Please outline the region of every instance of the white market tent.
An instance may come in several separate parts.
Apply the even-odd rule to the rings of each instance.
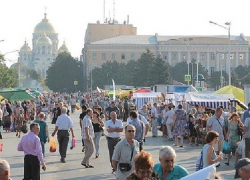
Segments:
[[[230,105],[230,99],[234,99],[234,96],[231,94],[216,94],[209,92],[191,92],[187,93],[174,93],[175,99],[175,104],[186,103],[187,103],[193,106],[196,104],[197,104],[204,107],[217,108],[217,107],[222,105],[225,109],[228,109]]]
[[[152,103],[156,102],[156,98],[162,97],[161,96],[161,92],[146,92],[142,93],[133,93],[133,99],[134,97],[136,101],[135,102],[136,105],[138,109],[139,109],[143,106],[145,102],[152,102]]]

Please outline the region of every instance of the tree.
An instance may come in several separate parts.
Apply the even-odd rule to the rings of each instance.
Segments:
[[[9,88],[13,87],[12,88],[17,86],[17,81],[18,77],[17,72],[13,69],[8,68],[5,64],[1,64],[0,62],[0,87]]]
[[[154,65],[155,58],[153,54],[153,52],[152,54],[148,48],[147,51],[147,52],[142,54],[140,58],[137,61],[135,71],[136,71],[133,78],[133,83],[138,86],[151,86],[152,84],[153,78],[151,73]]]
[[[165,61],[159,56],[157,56],[156,60],[154,62],[153,67],[151,72],[152,80],[151,85],[162,84],[169,84],[171,80],[170,75],[170,69],[168,63]]]
[[[250,77],[249,79],[250,73],[250,68],[245,66],[239,65],[238,67],[234,68],[234,69],[231,74],[232,80],[232,84],[239,87],[243,87],[245,83],[246,84],[250,84]]]
[[[177,63],[172,69],[172,74],[171,72],[173,80],[183,83],[186,83],[184,78],[186,73],[187,74],[188,74],[187,71],[188,70],[187,63],[183,61],[184,62]],[[190,72],[192,72],[191,70]]]
[[[222,75],[223,79],[222,80],[221,78],[221,71],[217,71],[211,74],[210,83],[210,87],[213,88],[217,89],[222,86],[225,86],[226,83],[225,83],[228,79],[228,74],[224,71],[222,71]],[[222,81],[222,82],[221,84],[221,79]]]
[[[58,55],[56,59],[51,65],[47,71],[47,75],[46,84],[49,88],[50,89],[57,92],[74,92],[80,90],[82,90],[84,86],[84,83],[88,83],[83,81],[83,77],[82,73],[83,67],[82,63],[73,58],[69,53],[63,52]],[[78,85],[74,86],[74,81],[78,81]]]

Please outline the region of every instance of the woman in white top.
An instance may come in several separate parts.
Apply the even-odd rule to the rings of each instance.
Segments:
[[[172,129],[173,127],[173,117],[175,113],[173,109],[172,110],[171,106],[169,106],[165,108],[169,110],[167,111],[165,111],[165,113],[163,117],[164,117],[164,121],[167,127],[167,131],[168,137],[170,141],[173,141]]]
[[[206,140],[207,144],[204,145],[203,148],[202,152],[203,154],[202,158],[203,162],[203,168],[204,168],[211,165],[216,163],[217,161],[221,161],[223,159],[220,155],[216,155],[215,151],[214,150],[214,146],[219,140],[219,134],[215,131],[209,131],[206,136]]]

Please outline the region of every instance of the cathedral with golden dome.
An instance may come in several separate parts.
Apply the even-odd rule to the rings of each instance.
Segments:
[[[24,67],[31,68],[31,69],[35,69],[40,76],[41,74],[41,77],[46,78],[46,72],[51,64],[53,62],[54,62],[58,54],[62,52],[66,52],[69,53],[68,49],[64,41],[61,47],[58,50],[58,34],[55,30],[53,26],[49,21],[46,16],[47,16],[46,12],[44,15],[44,19],[39,23],[36,26],[33,33],[32,44],[32,49],[31,49],[26,41],[24,43],[19,52],[19,63],[21,63],[23,68]]]

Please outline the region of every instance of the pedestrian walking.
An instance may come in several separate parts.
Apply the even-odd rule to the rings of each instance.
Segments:
[[[154,104],[151,110],[151,114],[152,128],[152,135],[153,137],[157,137],[158,135],[158,128],[157,130],[158,124],[157,119],[159,116],[157,108],[157,103],[154,103]]]
[[[126,126],[125,127],[125,138],[117,143],[117,144],[112,157],[112,165],[114,169],[116,172],[116,179],[119,180],[124,180],[130,173],[134,171],[134,158],[139,152],[139,142],[134,139],[136,130],[134,126],[132,125],[128,125]],[[129,167],[131,168],[126,168]]]
[[[183,108],[184,107],[180,104],[179,103],[178,108],[175,112],[174,116],[173,117],[173,131],[172,133],[175,139],[175,143],[174,146],[178,146],[178,136],[182,137],[181,138],[181,142],[179,147],[183,147],[183,138],[185,134],[185,129],[187,113],[186,112]]]
[[[87,110],[87,106],[83,104],[81,107],[82,107],[82,112],[79,117],[79,122],[81,129],[81,133],[82,131],[82,127],[83,119],[87,113],[86,112]],[[82,152],[86,151],[85,150],[84,142],[83,138],[81,138],[82,140]]]
[[[248,116],[245,120],[244,127],[245,143],[245,156],[248,158],[250,158],[250,111],[249,113],[249,118]]]
[[[40,142],[38,135],[40,130],[40,128],[39,124],[36,123],[32,123],[30,126],[30,131],[27,135],[23,136],[17,147],[18,151],[24,151],[25,156],[24,159],[24,179],[22,180],[40,180],[40,163],[42,164],[42,168],[45,172],[46,168],[46,167],[44,159]]]
[[[55,128],[53,134],[52,132],[52,137],[54,136],[57,131],[57,137],[59,145],[59,152],[61,157],[60,161],[63,163],[66,163],[65,158],[66,158],[67,148],[69,140],[69,130],[71,131],[72,137],[72,138],[76,137],[74,136],[73,127],[73,123],[70,117],[66,114],[67,112],[67,108],[63,107],[62,108],[62,113],[58,118],[56,122]]]
[[[49,138],[48,127],[47,123],[44,121],[45,115],[42,111],[38,116],[38,119],[34,121],[34,122],[39,124],[40,128],[40,132],[39,132],[38,136],[40,139],[40,141],[42,149],[43,156],[45,157],[45,145],[48,140],[49,143]]]
[[[221,116],[223,112],[223,109],[220,107],[218,107],[214,115],[208,119],[206,129],[207,127],[206,131],[209,132],[211,130],[213,130],[219,133],[219,140],[217,144],[216,144],[214,148],[216,152],[217,156],[222,151],[222,147],[224,140],[226,140],[226,132],[224,124],[224,118],[222,117]]]
[[[143,148],[143,141],[144,137],[145,125],[142,121],[138,120],[137,113],[135,111],[131,111],[133,112],[130,112],[130,119],[132,120],[129,124],[133,125],[135,127],[136,131],[134,139],[138,141],[139,143],[139,150],[141,151]]]
[[[97,153],[95,154],[97,159],[99,156],[99,152],[100,142],[101,138],[104,125],[104,124],[101,119],[98,112],[94,111],[93,114],[92,123],[94,130],[94,137],[93,139],[95,147],[96,152]]]
[[[89,164],[90,158],[92,155],[94,151],[94,144],[93,140],[94,136],[94,131],[91,119],[92,119],[93,114],[93,110],[89,108],[86,112],[87,113],[84,118],[83,120],[82,127],[82,137],[84,141],[85,149],[85,155],[83,159],[81,164],[87,168],[93,168],[95,167]]]
[[[114,169],[112,165],[112,158],[114,150],[116,145],[121,139],[121,133],[123,130],[123,125],[122,121],[117,119],[117,115],[116,112],[113,111],[110,113],[111,119],[106,122],[106,128],[108,133],[106,137],[107,139],[109,153],[110,161],[112,168],[112,174],[114,171]]]

